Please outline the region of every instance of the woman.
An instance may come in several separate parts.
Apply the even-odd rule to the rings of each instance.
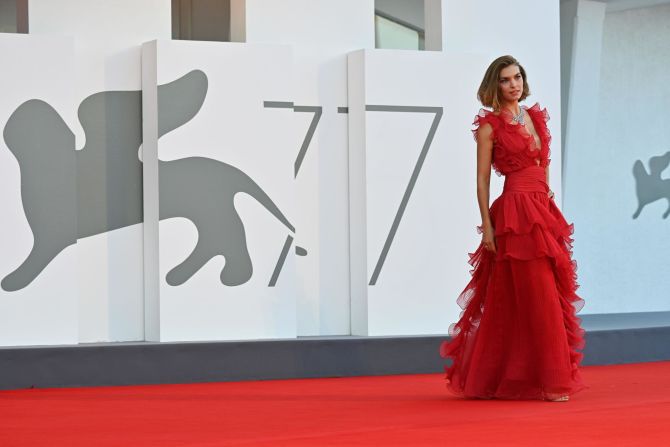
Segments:
[[[503,56],[490,63],[478,92],[478,99],[491,110],[481,109],[474,122],[477,145],[477,195],[482,222],[478,228],[483,240],[470,258],[472,278],[456,301],[463,310],[458,322],[449,327],[450,341],[443,341],[440,352],[443,357],[452,359],[454,363],[446,367],[448,389],[459,396],[475,398],[568,400],[569,396],[587,387],[583,382],[578,368],[583,355],[576,350],[584,348],[584,331],[576,314],[585,303],[576,293],[576,263],[571,258],[573,224],[567,223],[553,200],[554,194],[549,188],[549,147],[551,138],[546,122],[549,118],[546,109],[541,110],[538,103],[529,108],[518,104],[530,95],[526,71],[512,56]],[[506,178],[503,193],[488,207],[491,167]]]

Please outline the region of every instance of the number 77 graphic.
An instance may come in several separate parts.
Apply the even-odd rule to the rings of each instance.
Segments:
[[[433,113],[434,117],[426,138],[397,211],[372,275],[369,284],[371,286],[377,283],[381,270],[387,257],[415,185],[418,177],[443,114],[443,107],[403,106],[379,105],[366,105],[366,111],[376,112],[417,113]]]
[[[366,111],[379,112],[414,113],[431,113],[435,115],[405,191],[373,273],[368,285],[375,285],[387,256],[414,187],[443,114],[443,107],[403,106],[381,105],[366,105]],[[294,165],[295,169],[294,175],[297,177],[299,170],[322,114],[322,108],[318,106],[295,106],[293,102],[265,101],[264,108],[277,108],[292,109],[296,112],[307,112],[314,113],[313,118],[302,144]],[[293,239],[289,234],[287,238],[269,284],[270,287],[275,286]],[[338,113],[348,113],[348,107],[338,107]]]
[[[313,113],[313,117],[294,163],[294,177],[298,176],[299,171],[322,115],[322,106],[296,106],[293,102],[275,101],[264,101],[264,107],[268,108],[291,109],[295,112],[302,113]],[[292,236],[288,235],[285,242],[269,283],[268,287],[274,287],[281,272],[287,255],[293,240]],[[308,253],[304,248],[296,246],[296,254],[300,256],[304,256]]]

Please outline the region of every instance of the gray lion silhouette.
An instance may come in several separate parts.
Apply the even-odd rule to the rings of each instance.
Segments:
[[[665,220],[670,214],[670,179],[665,179],[661,178],[661,174],[670,164],[670,151],[660,156],[654,156],[649,159],[649,166],[650,172],[648,173],[640,160],[636,160],[633,166],[633,173],[636,184],[636,193],[638,201],[638,207],[633,215],[633,219],[637,219],[645,205],[664,198],[668,201],[668,207],[662,216]]]
[[[78,239],[106,232],[142,222],[142,164],[137,154],[142,142],[142,111],[140,91],[105,91],[88,96],[79,106],[78,116],[86,137],[84,149],[76,150],[74,134],[54,108],[44,101],[34,99],[25,102],[14,111],[7,122],[3,133],[6,144],[18,161],[21,175],[21,194],[25,214],[34,237],[32,250],[21,265],[2,280],[1,285],[5,291],[16,291],[29,285],[59,253]],[[194,223],[198,231],[198,240],[191,254],[167,274],[166,282],[174,286],[183,284],[214,256],[223,255],[226,261],[220,277],[222,284],[233,286],[243,284],[251,278],[253,270],[247,247],[244,226],[234,206],[233,197],[240,192],[251,195],[294,234],[294,227],[260,186],[241,170],[219,161],[198,156],[171,161],[159,161],[160,218],[185,217]],[[158,137],[185,124],[197,114],[205,99],[208,83],[205,72],[194,70],[174,81],[158,87]]]

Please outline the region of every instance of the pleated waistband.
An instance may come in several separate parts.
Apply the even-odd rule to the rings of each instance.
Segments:
[[[544,167],[536,166],[531,166],[510,173],[506,175],[504,185],[504,192],[549,192],[549,187],[546,182],[546,173]]]

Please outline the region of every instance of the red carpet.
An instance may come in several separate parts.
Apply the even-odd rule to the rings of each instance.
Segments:
[[[569,402],[463,400],[447,395],[442,374],[244,382],[207,384],[0,391],[0,447],[29,446],[49,447],[58,446],[277,446],[449,446],[453,445],[538,446],[670,446],[670,361],[624,365],[583,367],[583,378],[590,388],[575,394]]]

